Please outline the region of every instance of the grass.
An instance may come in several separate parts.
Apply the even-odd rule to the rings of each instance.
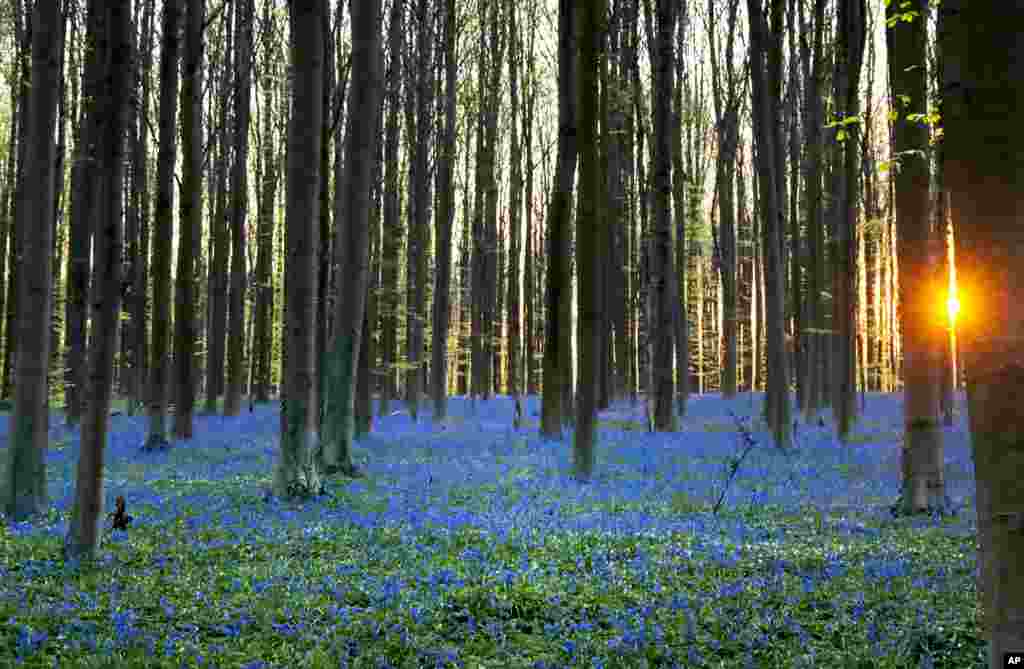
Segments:
[[[464,667],[468,668],[643,667],[981,667],[984,647],[975,621],[973,485],[964,424],[946,431],[947,485],[960,510],[956,516],[893,519],[886,508],[898,492],[898,445],[888,431],[899,422],[899,396],[869,396],[867,418],[858,429],[878,435],[874,442],[839,448],[825,428],[800,426],[798,447],[787,457],[772,448],[764,431],[753,432],[758,445],[743,461],[718,515],[709,513],[742,442],[736,432],[702,427],[729,425],[728,410],[757,413],[757,401],[695,397],[679,434],[649,434],[630,428],[643,414],[602,418],[595,480],[584,485],[571,479],[570,437],[559,444],[540,440],[535,429],[511,431],[512,402],[506,398],[477,403],[476,417],[465,418],[467,402],[451,400],[452,419],[442,433],[403,414],[381,418],[353,455],[369,476],[361,480],[331,480],[325,497],[299,505],[264,498],[276,447],[277,412],[271,404],[236,418],[197,416],[194,440],[162,453],[143,454],[144,417],[114,417],[105,470],[107,506],[123,494],[134,520],[128,531],[107,531],[95,565],[65,564],[60,555],[72,499],[79,436],[54,422],[47,461],[51,511],[38,521],[0,527],[0,666],[45,667]],[[9,419],[0,416],[0,444],[5,444]]]

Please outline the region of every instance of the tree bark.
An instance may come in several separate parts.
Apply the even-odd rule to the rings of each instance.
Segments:
[[[101,62],[106,63],[104,83],[100,89],[97,130],[100,182],[98,196],[100,215],[97,221],[93,303],[91,316],[95,331],[89,342],[89,365],[88,400],[81,431],[81,447],[78,461],[74,503],[64,544],[64,559],[92,559],[99,545],[99,524],[102,517],[104,491],[103,480],[104,458],[112,391],[114,356],[116,349],[121,297],[122,232],[121,223],[123,212],[124,139],[132,57],[130,8],[126,2],[107,7],[98,2],[95,9],[106,12],[105,34],[96,41]],[[49,143],[52,130],[44,136]]]
[[[234,93],[235,117],[235,162],[233,168],[231,194],[232,199],[231,214],[232,255],[228,331],[228,356],[227,383],[223,411],[225,416],[234,416],[240,412],[242,390],[245,382],[245,306],[247,283],[246,250],[246,224],[248,204],[248,160],[251,89],[251,55],[253,51],[253,0],[238,0],[235,8],[238,33],[235,38],[236,64]]]
[[[1019,484],[1024,474],[1024,424],[1018,401],[1024,384],[1024,312],[1019,308],[1024,295],[1024,274],[1020,270],[1019,250],[1024,242],[1024,230],[1019,223],[1022,206],[1020,183],[1024,183],[1023,144],[1016,117],[1006,111],[1024,106],[1024,45],[1019,38],[1019,27],[1024,21],[1024,3],[985,3],[948,0],[942,4],[938,41],[942,46],[944,74],[941,111],[944,122],[944,172],[950,192],[951,213],[956,229],[958,282],[970,299],[960,321],[960,338],[966,371],[972,454],[975,467],[979,575],[978,601],[984,633],[989,643],[989,668],[1004,667],[1004,652],[1024,653],[1024,573],[1021,558],[1024,553],[1024,488]]]
[[[303,0],[290,3],[290,60],[292,83],[292,112],[289,122],[287,182],[284,338],[286,342],[283,370],[282,429],[279,458],[275,464],[273,490],[278,497],[303,499],[323,492],[316,431],[317,411],[314,404],[316,377],[315,345],[316,309],[316,228],[319,217],[320,159],[322,122],[323,48],[322,12],[325,5],[317,0]]]
[[[577,119],[578,69],[576,51],[576,19],[574,15],[574,4],[569,0],[559,0],[558,84],[559,96],[559,116],[558,161],[549,211],[545,313],[545,332],[541,434],[547,439],[560,439],[563,414],[563,402],[564,386],[572,381],[562,376],[563,358],[571,353],[563,345],[562,329],[572,327],[563,317],[562,303],[572,297],[564,293],[565,277],[568,271],[568,234],[570,206],[577,161]]]
[[[20,270],[17,330],[20,349],[16,362],[16,375],[10,443],[2,509],[9,519],[17,523],[45,512],[48,499],[45,460],[48,444],[48,418],[49,406],[47,378],[51,339],[49,335],[52,270],[54,165],[55,149],[53,142],[58,91],[60,34],[62,18],[58,0],[40,0],[35,4],[33,20],[31,88],[26,102],[27,118],[26,146],[23,184],[32,184],[31,188],[21,187],[18,196],[21,200],[17,229],[21,235],[21,248],[24,260]]]
[[[944,507],[943,440],[938,418],[940,348],[942,344],[944,309],[935,310],[935,298],[931,290],[933,269],[937,260],[932,253],[937,241],[929,214],[929,164],[927,156],[929,134],[927,126],[919,121],[907,119],[907,115],[927,113],[927,92],[925,3],[915,0],[911,4],[887,7],[887,21],[896,20],[886,31],[891,89],[891,107],[900,116],[892,122],[893,150],[901,165],[893,177],[895,194],[894,205],[899,235],[900,297],[904,338],[904,441],[902,455],[903,485],[900,510],[907,513],[918,513]],[[897,16],[910,9],[922,13],[911,22],[899,21]]]
[[[328,393],[324,418],[323,469],[326,474],[339,472],[347,476],[358,476],[361,472],[352,464],[350,451],[354,432],[354,404],[357,362],[361,344],[367,282],[369,273],[368,238],[371,180],[376,148],[381,89],[380,60],[379,0],[351,4],[353,40],[351,105],[346,137],[344,186],[346,195],[338,200],[339,208],[335,213],[337,243],[335,247],[337,271],[335,327],[326,357]]]
[[[453,174],[456,157],[457,47],[456,31],[457,23],[455,0],[446,0],[443,16],[444,24],[444,62],[445,82],[444,113],[444,132],[439,149],[436,186],[439,202],[435,224],[435,254],[436,262],[434,294],[432,359],[433,377],[432,390],[434,410],[433,421],[440,424],[447,417],[447,352],[448,348],[451,274],[451,249],[454,214],[454,191]]]
[[[186,15],[185,45],[181,94],[182,161],[183,165],[182,192],[180,207],[175,302],[174,338],[175,397],[176,401],[173,431],[176,438],[191,439],[196,386],[195,365],[196,317],[195,311],[197,280],[195,269],[196,254],[188,251],[195,248],[201,230],[202,129],[203,25],[205,18],[205,0],[188,0]]]

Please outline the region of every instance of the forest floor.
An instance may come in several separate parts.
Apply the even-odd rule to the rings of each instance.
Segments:
[[[537,430],[538,397],[527,398],[523,430],[512,430],[512,401],[506,397],[470,404],[455,397],[446,429],[434,428],[428,415],[415,424],[405,412],[374,419],[373,433],[356,446],[353,459],[368,473],[364,479],[329,479],[326,495],[300,505],[263,498],[276,454],[279,419],[275,403],[237,417],[197,416],[193,439],[157,453],[143,453],[145,417],[114,416],[106,454],[105,492],[108,511],[120,495],[133,519],[127,531],[105,527],[98,560],[92,565],[65,564],[60,555],[73,496],[79,436],[54,413],[47,462],[50,511],[44,519],[14,525],[0,520],[0,666],[43,667],[403,668],[720,667],[970,668],[983,666],[984,646],[976,623],[974,483],[964,413],[944,433],[947,489],[955,514],[895,519],[888,509],[899,493],[901,396],[870,394],[849,446],[838,446],[829,427],[799,425],[794,449],[778,451],[757,419],[763,396],[744,394],[728,402],[715,395],[692,396],[679,433],[647,434],[641,406],[621,405],[601,415],[595,477],[586,485],[571,478],[571,435],[558,442],[540,440]],[[757,442],[725,486],[745,444],[731,412],[735,412]],[[9,417],[0,414],[0,469],[6,467]],[[726,486],[723,508],[711,511]]]

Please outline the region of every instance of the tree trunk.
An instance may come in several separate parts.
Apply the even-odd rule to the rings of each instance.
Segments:
[[[764,14],[760,0],[748,0],[748,15],[750,23],[750,50],[752,81],[752,108],[754,120],[754,135],[757,140],[756,157],[760,210],[762,214],[762,243],[765,261],[765,312],[768,380],[766,398],[768,424],[773,433],[774,444],[780,448],[789,447],[791,438],[788,367],[784,342],[784,323],[785,268],[782,256],[782,230],[784,219],[781,155],[782,148],[780,119],[778,114],[781,101],[781,58],[783,0],[771,0],[768,19]]]
[[[580,379],[573,448],[575,477],[585,481],[593,475],[596,434],[596,408],[598,388],[595,383],[602,325],[601,287],[598,266],[605,239],[600,201],[602,182],[598,151],[598,91],[605,13],[604,0],[592,0],[584,3],[578,14],[580,32],[579,49],[579,89],[580,185],[577,203],[578,215],[576,257],[579,270],[579,299],[580,337],[578,354]]]
[[[93,234],[92,213],[97,197],[95,193],[97,174],[94,166],[98,160],[96,153],[96,102],[99,88],[102,84],[102,67],[97,48],[91,41],[98,38],[99,27],[87,24],[82,93],[83,97],[72,176],[72,191],[69,253],[68,260],[68,292],[66,306],[66,340],[68,355],[65,382],[65,400],[66,420],[69,425],[78,425],[84,407],[86,382],[87,311],[89,300],[91,246]],[[90,11],[87,21],[102,21],[98,11]]]
[[[253,387],[250,391],[258,402],[268,402],[271,379],[272,345],[273,340],[272,321],[274,295],[273,286],[273,248],[276,190],[278,174],[275,159],[273,93],[274,85],[274,49],[266,48],[267,56],[263,62],[264,90],[262,146],[262,176],[259,211],[257,253],[255,273],[256,292],[254,308]],[[274,35],[273,12],[268,12],[267,35]]]
[[[48,500],[45,461],[48,444],[48,417],[47,374],[51,340],[49,334],[51,316],[50,303],[52,274],[54,161],[55,151],[53,140],[58,94],[60,32],[62,19],[58,0],[40,0],[35,3],[33,20],[31,88],[26,102],[27,118],[26,146],[23,184],[33,184],[31,188],[23,186],[18,193],[21,203],[17,228],[21,232],[23,260],[19,280],[17,332],[21,347],[16,362],[16,377],[8,463],[2,507],[9,520],[17,522],[45,513]]]
[[[435,255],[436,261],[434,294],[432,359],[433,375],[432,391],[434,408],[433,419],[436,424],[444,421],[447,415],[447,356],[450,321],[451,248],[454,213],[454,192],[453,173],[456,156],[456,104],[457,100],[456,7],[454,0],[447,0],[444,9],[444,66],[445,70],[444,133],[438,153],[437,181],[436,186],[439,202],[435,223]]]
[[[167,393],[170,370],[169,349],[171,285],[171,255],[173,232],[174,174],[177,146],[176,128],[179,44],[177,34],[182,12],[180,0],[168,0],[164,2],[160,72],[160,124],[155,210],[154,215],[155,226],[153,252],[153,300],[151,354],[149,389],[149,431],[146,448],[158,448],[167,445],[166,431]]]
[[[832,219],[836,232],[833,247],[835,251],[833,268],[834,276],[833,304],[835,339],[834,395],[833,409],[839,439],[845,443],[856,421],[856,313],[855,309],[856,257],[855,237],[859,197],[860,152],[858,146],[860,123],[841,124],[848,119],[857,119],[859,114],[859,82],[866,33],[864,0],[843,0],[838,7],[836,32],[839,37],[833,81],[833,94],[838,122],[832,178]]]
[[[671,229],[672,168],[671,163],[671,131],[674,58],[675,8],[672,0],[657,0],[657,36],[654,48],[653,121],[653,154],[652,158],[654,201],[650,256],[651,263],[652,319],[649,336],[653,340],[652,389],[654,428],[658,431],[670,431],[674,429],[672,360],[675,329],[673,323],[675,293],[670,284],[676,281]]]
[[[96,40],[100,61],[107,64],[98,98],[98,118],[96,139],[100,158],[99,170],[101,187],[97,193],[100,211],[96,229],[95,277],[91,318],[94,325],[94,333],[89,342],[88,402],[82,425],[74,503],[64,544],[64,559],[92,559],[99,545],[99,524],[102,517],[104,492],[103,480],[104,458],[112,391],[114,354],[116,349],[121,297],[122,232],[121,223],[123,212],[124,135],[126,127],[126,106],[129,98],[132,51],[130,9],[127,3],[118,3],[108,8],[98,3],[89,11],[105,11],[105,21],[92,25],[103,25],[105,33]],[[52,128],[45,136],[47,142],[51,142]]]
[[[941,7],[939,41],[942,46],[944,74],[941,112],[944,122],[944,169],[956,231],[958,282],[972,298],[961,322],[960,339],[968,377],[967,391],[973,461],[975,466],[979,574],[978,601],[985,636],[989,642],[989,668],[1007,667],[1004,657],[1008,652],[1024,653],[1024,570],[1020,559],[1024,552],[1024,489],[1019,485],[1024,472],[1024,425],[1019,403],[1024,381],[1024,313],[1020,308],[1024,287],[1018,250],[1024,242],[1024,229],[1020,226],[1022,169],[1020,157],[1024,148],[1016,119],[1004,110],[1022,108],[1024,97],[1020,82],[1024,75],[1024,49],[1017,30],[1024,19],[1023,3],[984,3],[947,0]]]
[[[558,84],[559,98],[559,114],[558,159],[554,186],[549,210],[545,312],[545,331],[541,433],[547,439],[560,439],[563,414],[563,402],[564,386],[572,381],[561,374],[564,363],[562,359],[571,353],[564,349],[562,331],[572,325],[564,321],[562,303],[571,299],[564,291],[565,277],[568,272],[568,233],[571,198],[576,169],[577,153],[576,117],[578,82],[574,4],[569,0],[559,0]]]
[[[321,494],[323,490],[316,433],[317,411],[314,404],[316,377],[315,345],[316,337],[316,257],[320,175],[320,167],[324,37],[322,26],[323,2],[304,0],[290,3],[290,60],[292,83],[292,113],[289,122],[287,184],[284,331],[286,351],[284,358],[280,454],[275,466],[273,484],[274,493],[279,497],[300,499]],[[349,320],[356,320],[350,313]]]
[[[389,62],[386,75],[387,85],[388,114],[384,137],[385,188],[383,198],[383,217],[384,239],[382,251],[382,282],[383,286],[381,324],[383,380],[378,415],[383,416],[390,412],[390,402],[396,395],[395,381],[397,357],[399,254],[403,232],[399,208],[400,167],[398,157],[400,126],[399,122],[401,82],[401,55],[404,50],[403,2],[394,2],[391,8],[389,34]]]
[[[217,103],[218,114],[217,129],[210,128],[210,143],[218,145],[219,155],[215,162],[211,160],[208,185],[210,189],[211,211],[209,236],[208,300],[207,318],[206,395],[203,411],[212,414],[217,412],[217,399],[225,392],[224,373],[229,301],[229,270],[233,216],[231,209],[235,196],[233,191],[229,197],[227,180],[231,153],[228,124],[234,71],[232,60],[233,21],[227,20],[225,28],[225,44],[223,50],[216,50],[213,55],[221,62],[220,94]]]
[[[174,435],[184,440],[192,437],[195,394],[196,291],[195,254],[187,251],[195,247],[200,234],[202,207],[201,201],[202,155],[202,96],[203,26],[205,14],[205,0],[188,0],[186,16],[185,45],[181,93],[182,161],[183,167],[182,190],[183,194],[180,204],[176,284],[174,331],[175,405]]]
[[[247,281],[246,252],[246,221],[248,205],[248,148],[251,88],[251,55],[253,51],[253,0],[239,0],[235,7],[238,30],[235,40],[236,59],[235,104],[235,161],[233,167],[231,194],[232,199],[231,214],[232,253],[228,332],[228,359],[227,382],[223,411],[226,416],[236,416],[240,410],[242,390],[244,384],[245,308]]]
[[[887,31],[892,109],[901,116],[892,122],[893,152],[900,157],[900,168],[894,176],[895,210],[899,233],[900,293],[904,339],[904,429],[901,510],[907,513],[920,513],[945,506],[942,430],[938,421],[940,347],[943,343],[942,310],[936,310],[931,287],[936,258],[932,253],[937,241],[929,214],[929,164],[926,155],[929,141],[927,125],[906,119],[908,114],[927,113],[926,28],[924,20],[917,18],[911,22],[897,21]],[[887,22],[910,8],[888,7]],[[919,13],[927,8],[922,1],[916,0],[911,6]]]
[[[356,366],[360,350],[367,283],[369,274],[368,237],[371,182],[377,147],[378,117],[380,110],[380,67],[379,0],[371,0],[363,3],[352,3],[351,10],[353,40],[352,71],[354,75],[346,133],[345,172],[341,182],[345,189],[344,196],[338,199],[335,220],[337,274],[335,327],[326,357],[328,393],[324,418],[323,470],[327,474],[340,472],[347,476],[358,476],[361,472],[352,464],[350,451],[354,432],[354,401],[356,385]]]

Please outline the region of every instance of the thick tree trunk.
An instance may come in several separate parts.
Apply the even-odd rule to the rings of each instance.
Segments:
[[[1024,295],[1024,274],[1020,270],[1019,250],[1024,244],[1020,183],[1024,183],[1023,144],[1016,117],[1004,110],[1024,108],[1024,47],[1018,30],[1024,19],[1024,2],[988,3],[946,0],[941,7],[939,39],[945,63],[941,111],[944,123],[945,178],[949,188],[952,218],[956,227],[958,282],[971,298],[961,324],[960,335],[968,379],[967,390],[973,460],[975,467],[979,575],[978,602],[985,636],[989,643],[989,668],[1005,667],[1005,653],[1024,654],[1024,531],[1024,488],[1019,484],[1024,476],[1024,415],[1019,406],[1024,380],[1024,312],[1019,308]]]

